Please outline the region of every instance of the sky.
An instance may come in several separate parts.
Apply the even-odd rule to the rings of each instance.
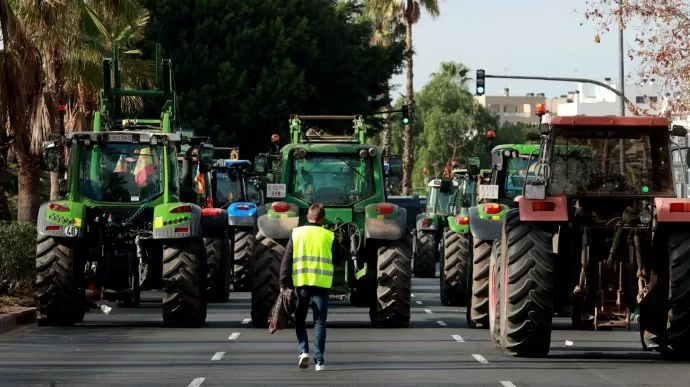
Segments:
[[[475,69],[484,69],[486,74],[501,75],[572,77],[588,78],[603,81],[607,76],[617,81],[619,61],[618,30],[601,35],[601,43],[593,43],[597,32],[594,23],[586,23],[583,14],[586,9],[585,0],[490,0],[486,1],[458,0],[440,0],[440,16],[434,20],[424,11],[419,22],[413,26],[414,64],[414,89],[418,92],[429,79],[431,73],[438,71],[441,61],[458,61],[471,69],[470,78],[475,78]],[[565,82],[499,79],[486,78],[486,95],[501,95],[506,86],[510,88],[510,95],[524,95],[528,93],[545,93],[547,97],[557,97],[577,88],[577,83]],[[634,45],[635,25],[630,25],[624,34],[625,48],[625,74],[635,72],[635,64],[627,58],[627,49]],[[390,82],[398,93],[405,93],[405,70],[400,74],[394,76]],[[474,94],[474,82],[470,89]],[[636,78],[626,83],[635,82]]]

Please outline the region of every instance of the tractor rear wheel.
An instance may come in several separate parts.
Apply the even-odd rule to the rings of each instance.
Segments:
[[[469,300],[470,304],[467,308],[467,318],[468,326],[472,328],[488,328],[489,324],[489,263],[492,252],[492,241],[474,239],[472,259],[472,280],[470,292],[471,296]]]
[[[668,313],[668,357],[681,359],[690,356],[690,229],[685,229],[671,231],[668,241],[669,263],[669,301],[670,309]]]
[[[59,326],[72,325],[77,322],[83,321],[85,311],[84,306],[84,289],[78,286],[80,276],[83,275],[83,266],[76,257],[74,246],[71,241],[64,241],[48,236],[39,234],[37,238],[36,261],[36,283],[35,298],[38,315],[37,320],[40,325],[54,325]]]
[[[400,328],[409,327],[411,307],[411,253],[407,244],[402,241],[389,241],[384,245],[380,246],[377,251],[377,275],[376,304],[371,306],[370,313],[371,323],[375,326]]]
[[[462,306],[467,305],[468,285],[468,274],[467,272],[471,258],[471,254],[469,238],[469,234],[461,234],[446,228],[444,230],[444,238],[441,257],[442,257],[440,279],[440,294],[442,304],[448,306]]]
[[[494,347],[500,347],[500,322],[499,315],[500,307],[501,279],[502,271],[500,258],[501,256],[501,238],[494,241],[490,257],[489,270],[489,327],[491,339]]]
[[[438,243],[435,231],[418,231],[416,234],[417,241],[416,242],[417,251],[414,258],[414,273],[415,277],[424,278],[433,278],[435,275],[436,267],[436,263],[438,260]]]
[[[248,228],[239,228],[234,230],[233,261],[233,266],[234,264],[232,279],[234,291],[245,292],[250,291],[251,287],[249,270],[250,264],[254,256],[255,238],[253,230]]]
[[[183,327],[199,327],[205,323],[207,311],[206,282],[206,261],[204,245],[202,238],[189,238],[191,239],[170,240],[165,242],[163,249],[163,318],[165,323]]]
[[[230,293],[230,244],[228,238],[204,238],[207,262],[207,293],[209,302],[225,302],[229,299]]]
[[[281,262],[285,249],[282,245],[258,232],[256,236],[255,254],[250,266],[250,282],[252,287],[251,298],[251,313],[252,325],[257,328],[267,328],[269,324],[268,322],[269,314],[280,292],[279,275]]]
[[[552,241],[552,234],[542,229],[537,223],[520,221],[519,209],[510,209],[506,215],[502,235],[502,258],[504,262],[501,286],[502,297],[500,302],[501,310],[501,324],[500,328],[501,346],[505,355],[534,357],[546,356],[550,350],[551,328],[554,305],[554,265],[556,256],[553,252]]]

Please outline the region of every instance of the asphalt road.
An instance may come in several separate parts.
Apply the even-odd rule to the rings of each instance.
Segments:
[[[558,320],[552,336],[552,351],[547,359],[520,359],[504,357],[490,343],[487,331],[467,329],[463,308],[441,307],[438,295],[438,278],[413,280],[413,318],[409,329],[369,329],[367,310],[333,300],[330,307],[326,359],[327,371],[316,373],[312,364],[306,371],[297,368],[297,348],[293,330],[287,330],[271,335],[264,329],[252,328],[249,319],[249,293],[232,293],[229,303],[209,305],[207,325],[200,329],[163,328],[157,293],[144,294],[152,299],[137,309],[114,308],[109,316],[96,311],[88,313],[83,324],[72,328],[41,327],[31,325],[0,335],[0,386],[47,385],[59,386],[74,385],[134,385],[201,386],[261,384],[266,385],[344,385],[357,384],[380,385],[476,385],[499,386],[690,385],[690,368],[687,363],[662,362],[657,353],[641,351],[636,326],[629,331],[597,332],[571,331],[567,320]],[[572,346],[565,346],[565,339],[574,342]]]

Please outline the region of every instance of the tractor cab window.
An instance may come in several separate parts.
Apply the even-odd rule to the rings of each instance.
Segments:
[[[636,195],[673,194],[674,190],[670,170],[671,166],[668,148],[668,134],[662,130],[645,128],[629,128],[613,130],[605,130],[594,128],[579,128],[575,129],[561,129],[556,132],[551,175],[551,186],[550,191],[552,195]]]
[[[81,195],[91,200],[106,202],[142,202],[163,192],[162,183],[163,174],[162,155],[163,146],[151,147],[147,144],[137,144],[105,143],[90,147],[81,146],[79,158],[79,187]]]
[[[216,170],[216,185],[217,195],[216,199],[219,207],[223,208],[234,202],[245,200],[244,189],[243,185],[242,172],[235,168],[220,168]]]
[[[305,158],[293,159],[289,188],[289,192],[296,197],[311,203],[319,203],[332,206],[348,206],[376,194],[373,177],[372,162],[370,158],[363,159],[358,155],[344,155],[308,154]]]
[[[455,215],[458,207],[458,201],[460,198],[460,189],[452,183],[450,192],[442,193],[440,187],[430,187],[428,195],[427,204],[428,212],[431,212],[448,215]]]
[[[538,160],[538,154],[517,154],[514,150],[512,156],[507,161],[506,178],[504,188],[505,197],[511,200],[522,194],[523,187],[526,180],[534,180],[534,168]]]

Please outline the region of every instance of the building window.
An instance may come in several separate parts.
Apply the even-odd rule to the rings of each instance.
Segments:
[[[652,103],[656,103],[658,99],[658,97],[656,96],[652,96],[648,97],[649,101]]]
[[[645,103],[645,99],[644,96],[636,96],[636,103],[640,104]]]

